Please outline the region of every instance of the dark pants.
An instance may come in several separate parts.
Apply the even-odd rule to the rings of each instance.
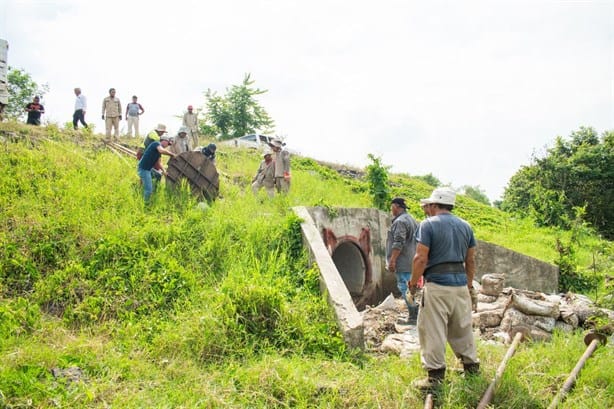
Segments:
[[[79,109],[74,112],[73,117],[73,126],[75,130],[78,128],[78,122],[82,122],[80,123],[86,128],[88,128],[88,126],[84,119],[84,113],[82,109]]]

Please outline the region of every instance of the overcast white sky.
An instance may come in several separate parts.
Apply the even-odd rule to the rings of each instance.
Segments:
[[[223,93],[250,72],[258,87],[269,91],[258,99],[276,122],[276,133],[285,136],[289,147],[313,158],[362,167],[368,163],[367,153],[378,155],[393,171],[419,175],[431,173],[446,184],[480,186],[492,201],[499,198],[511,176],[558,135],[566,136],[583,125],[602,131],[614,129],[614,0],[576,1],[517,0],[451,1],[230,0],[166,1],[0,0],[0,37],[9,40],[8,65],[26,70],[38,83],[47,83],[51,89],[44,99],[47,120],[63,124],[71,120],[74,101],[73,88],[80,85],[90,104],[86,118],[102,131],[101,104],[110,87],[115,87],[124,107],[134,93],[147,111],[141,118],[141,129],[150,130],[160,121],[176,132],[187,104],[204,107],[207,88]]]

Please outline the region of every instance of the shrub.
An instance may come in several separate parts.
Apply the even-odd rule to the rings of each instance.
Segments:
[[[0,334],[3,334],[3,337],[7,337],[31,332],[40,326],[41,313],[37,305],[31,303],[25,299],[20,297],[12,300],[0,300]]]

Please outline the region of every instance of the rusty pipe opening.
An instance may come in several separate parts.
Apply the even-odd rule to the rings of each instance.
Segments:
[[[333,261],[343,280],[348,290],[352,296],[357,296],[362,294],[367,277],[367,269],[366,256],[358,245],[351,241],[344,241],[339,243],[333,251],[332,256]]]

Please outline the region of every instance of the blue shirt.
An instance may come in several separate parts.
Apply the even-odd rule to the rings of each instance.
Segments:
[[[157,148],[161,145],[159,141],[152,141],[147,147],[144,152],[142,157],[139,162],[138,167],[144,170],[151,170],[155,164],[161,156]]]
[[[420,225],[416,237],[417,242],[422,244],[429,248],[428,262],[426,268],[443,263],[464,263],[468,249],[476,246],[476,241],[472,230],[469,224],[461,218],[449,213],[444,213],[436,216],[425,219]],[[456,286],[467,285],[467,277],[460,269],[458,273],[438,273],[426,274],[425,279],[429,282],[433,282],[441,285]]]

